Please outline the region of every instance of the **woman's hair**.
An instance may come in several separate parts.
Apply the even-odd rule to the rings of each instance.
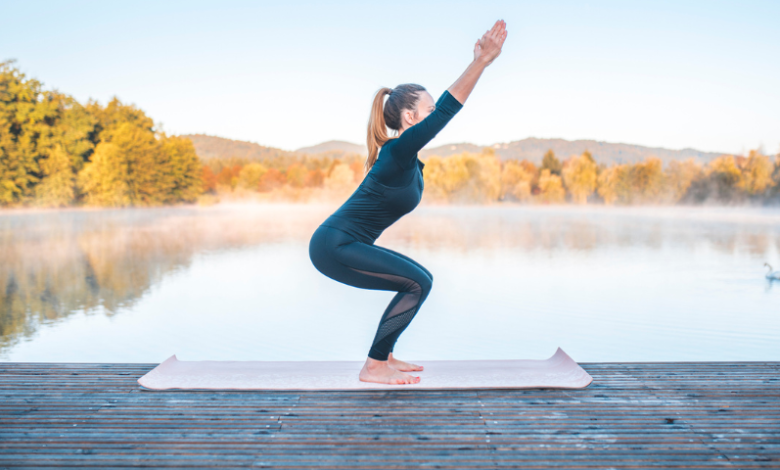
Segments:
[[[398,132],[401,128],[401,114],[404,109],[412,110],[417,116],[417,106],[420,97],[419,93],[426,90],[423,86],[415,84],[400,84],[395,89],[383,87],[375,94],[368,123],[367,136],[368,156],[365,163],[365,169],[366,175],[377,160],[379,148],[394,137],[390,137],[387,132],[387,127]],[[386,104],[384,100],[384,95],[389,95]]]

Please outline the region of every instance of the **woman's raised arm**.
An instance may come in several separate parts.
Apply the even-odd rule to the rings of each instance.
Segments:
[[[400,136],[396,138],[391,153],[402,168],[407,169],[413,168],[416,163],[416,155],[454,116],[462,107],[475,85],[483,70],[500,54],[506,36],[505,23],[499,19],[491,30],[487,31],[475,45],[473,62],[469,65],[464,73],[444,92],[436,103],[436,109],[420,122],[406,129]]]
[[[451,95],[463,105],[470,94],[485,68],[489,65],[500,55],[502,47],[507,36],[506,23],[502,20],[498,20],[490,30],[489,30],[476,42],[474,52],[474,59],[464,72],[448,89]]]

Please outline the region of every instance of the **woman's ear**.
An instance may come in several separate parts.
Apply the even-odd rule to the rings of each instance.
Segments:
[[[403,124],[404,122],[406,128],[410,127],[414,124],[412,111],[408,110],[405,109],[402,114]]]

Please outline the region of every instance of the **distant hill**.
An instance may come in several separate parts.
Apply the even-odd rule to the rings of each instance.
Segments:
[[[189,134],[180,136],[190,139],[193,142],[196,152],[201,159],[218,158],[228,158],[232,157],[245,158],[253,160],[261,160],[279,157],[294,156],[294,152],[291,152],[276,148],[263,146],[250,142],[234,140],[202,134]]]
[[[589,140],[580,140],[570,141],[563,139],[548,139],[528,138],[521,140],[499,144],[495,144],[490,146],[502,160],[515,159],[521,160],[526,159],[536,164],[540,164],[544,154],[551,149],[559,159],[563,160],[573,155],[579,155],[588,149],[597,162],[608,164],[633,163],[641,161],[650,156],[658,157],[665,163],[675,160],[685,160],[691,158],[700,163],[706,163],[724,153],[705,152],[693,149],[674,150],[656,147],[646,147],[637,145]],[[430,149],[423,149],[420,153],[421,158],[427,157],[431,155],[439,155],[444,157],[464,152],[480,152],[483,147],[468,143],[438,146]]]
[[[622,163],[634,163],[645,159],[650,156],[658,157],[665,163],[674,160],[686,160],[691,158],[700,163],[706,163],[723,154],[690,149],[674,150],[656,147],[648,147],[637,145],[589,140],[577,140],[528,138],[507,143],[489,145],[502,160],[517,159],[526,159],[536,164],[540,164],[544,154],[551,149],[561,161],[572,155],[578,155],[587,150],[591,152],[597,162],[609,164]],[[343,141],[330,141],[314,146],[300,149],[296,151],[314,154],[325,151],[333,151],[352,152],[367,156],[367,146]],[[445,157],[465,152],[479,153],[485,147],[469,143],[459,143],[440,146],[421,150],[420,155],[421,159],[436,155]]]
[[[360,145],[344,141],[333,140],[331,141],[324,142],[314,146],[300,148],[294,151],[298,153],[317,154],[327,152],[339,151],[346,153],[357,153],[365,156],[368,154],[367,145]]]
[[[691,158],[700,163],[706,163],[723,154],[690,149],[674,150],[662,148],[619,143],[613,143],[591,140],[577,140],[528,138],[507,143],[495,144],[490,146],[502,160],[517,159],[526,159],[538,165],[547,151],[551,148],[559,159],[564,160],[572,155],[578,155],[586,150],[590,151],[596,161],[610,165],[617,163],[633,163],[641,161],[650,156],[658,157],[665,163],[675,160],[685,160]],[[196,151],[201,158],[218,158],[239,157],[262,160],[279,157],[299,157],[305,154],[312,156],[322,155],[335,156],[352,153],[367,155],[367,146],[348,142],[335,140],[308,147],[300,148],[292,152],[248,142],[233,140],[201,134],[182,135],[193,141]],[[421,158],[437,155],[444,157],[465,152],[479,153],[485,147],[467,143],[444,145],[420,151]]]

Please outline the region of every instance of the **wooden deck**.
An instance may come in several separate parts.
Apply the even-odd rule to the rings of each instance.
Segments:
[[[558,468],[780,468],[780,362],[580,363],[595,379],[588,388],[579,390],[532,389],[528,390],[302,392],[156,392],[139,390],[136,380],[157,364],[0,363],[0,467],[125,467],[136,466],[204,468],[251,467],[300,468]]]

